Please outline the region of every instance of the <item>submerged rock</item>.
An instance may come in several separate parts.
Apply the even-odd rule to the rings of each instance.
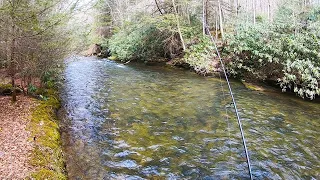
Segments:
[[[135,162],[137,161],[131,160],[125,160],[123,161],[118,162],[108,161],[106,162],[105,165],[112,168],[119,168],[117,169],[121,168],[119,169],[123,168],[132,169],[136,169],[140,166]]]

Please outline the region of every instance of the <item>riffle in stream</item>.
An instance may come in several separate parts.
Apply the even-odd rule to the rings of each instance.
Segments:
[[[248,171],[238,126],[225,81],[218,79],[198,76],[192,72],[162,67],[147,67],[135,64],[123,65],[107,60],[99,60],[94,58],[72,57],[78,60],[68,61],[65,73],[66,78],[63,95],[65,116],[63,122],[63,138],[66,157],[68,174],[70,179],[126,179],[130,180],[151,179],[248,179]],[[231,82],[233,87],[244,129],[253,169],[253,175],[255,179],[315,179],[320,178],[320,117],[319,104],[305,101],[278,93],[261,93],[248,90],[239,82]]]

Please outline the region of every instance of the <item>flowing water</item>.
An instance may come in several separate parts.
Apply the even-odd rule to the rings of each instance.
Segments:
[[[228,95],[225,81],[219,79],[198,76],[192,72],[162,67],[147,66],[134,64],[124,65],[107,60],[100,60],[93,58],[76,57],[73,61],[68,62],[65,74],[65,91],[61,94],[64,101],[65,118],[63,124],[63,136],[67,163],[67,168],[70,179],[126,179],[130,180],[151,179],[248,179],[248,171],[239,130],[230,99]],[[320,118],[319,103],[312,103],[279,93],[261,93],[248,90],[239,82],[231,82],[238,104],[253,168],[253,175],[255,179],[320,179]]]

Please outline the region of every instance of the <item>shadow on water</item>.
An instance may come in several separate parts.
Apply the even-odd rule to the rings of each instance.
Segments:
[[[67,162],[67,167],[70,179],[207,179],[248,179],[247,167],[237,123],[230,105],[231,99],[223,94],[221,83],[227,91],[226,83],[218,79],[201,77],[187,71],[179,71],[162,67],[146,67],[134,64],[125,66],[111,61],[92,58],[77,57],[77,61],[68,62],[65,74],[66,81],[63,95],[64,103],[64,111],[63,136]],[[256,179],[315,179],[320,177],[320,143],[320,134],[319,130],[320,118],[319,104],[290,98],[277,94],[263,94],[246,90],[241,84],[234,82],[232,84],[239,108],[249,148],[253,169],[253,174]]]

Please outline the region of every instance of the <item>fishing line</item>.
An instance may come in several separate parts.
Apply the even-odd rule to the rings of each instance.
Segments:
[[[219,51],[215,41],[210,31],[208,26],[206,24],[205,28],[210,37],[213,44],[217,53],[217,55],[219,59],[225,78],[226,79],[232,101],[235,110],[235,114],[237,118],[239,127],[241,134],[242,141],[246,157],[250,179],[253,180],[251,166],[250,160],[248,152],[245,138],[243,130],[242,125],[239,114],[237,106],[231,86],[228,76],[223,62]]]
[[[228,128],[228,139],[229,155],[229,161],[231,158],[231,143],[230,140],[231,142],[230,138],[231,140],[230,135],[231,137],[230,132],[230,124],[228,110],[226,105],[224,105],[226,119]],[[219,72],[220,84],[223,96],[223,104],[227,102],[226,98],[226,94],[223,86],[221,74]]]

